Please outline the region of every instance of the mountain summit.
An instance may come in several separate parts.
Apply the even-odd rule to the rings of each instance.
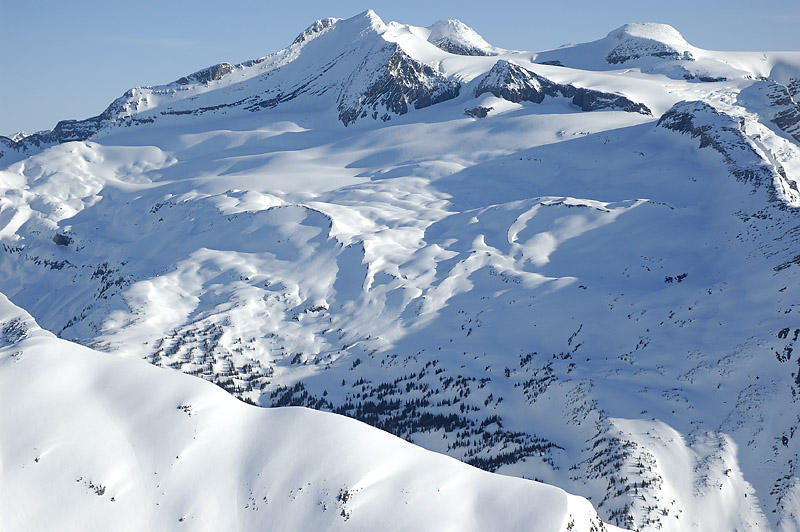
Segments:
[[[317,21],[298,36],[290,46],[274,54],[237,64],[221,63],[182,77],[167,85],[132,89],[116,100],[100,115],[85,120],[59,122],[53,130],[14,140],[8,138],[0,139],[7,148],[28,154],[45,147],[64,142],[90,139],[119,129],[157,122],[169,122],[183,116],[247,115],[276,109],[316,109],[313,115],[337,120],[346,126],[365,120],[386,122],[413,109],[419,109],[457,98],[472,74],[458,73],[458,56],[479,56],[486,71],[493,65],[487,56],[497,56],[503,51],[492,46],[473,30],[458,20],[440,21],[425,29],[396,23],[385,24],[375,12],[370,10],[345,20],[330,18]],[[504,52],[506,58],[525,59],[520,53]],[[616,98],[606,94],[603,99],[612,101]]]
[[[430,32],[427,40],[441,49],[454,54],[473,56],[498,55],[499,51],[480,36],[477,32],[462,22],[457,20],[442,20],[435,23],[427,28]]]
[[[590,42],[544,51],[512,51],[492,46],[456,20],[420,27],[382,20],[371,10],[349,19],[319,19],[280,52],[241,63],[220,63],[163,85],[130,89],[96,118],[61,122],[49,132],[0,140],[0,293],[0,392],[8,408],[0,418],[0,462],[19,488],[0,500],[0,529],[9,511],[39,512],[46,491],[50,517],[65,523],[77,507],[103,524],[143,515],[162,526],[233,528],[233,521],[292,530],[368,528],[408,506],[414,513],[391,525],[401,529],[440,529],[443,522],[486,529],[516,529],[530,522],[558,532],[616,526],[645,531],[795,530],[800,527],[799,300],[800,296],[800,53],[722,52],[695,48],[669,26],[632,23]],[[117,442],[105,448],[89,435],[97,433]]]

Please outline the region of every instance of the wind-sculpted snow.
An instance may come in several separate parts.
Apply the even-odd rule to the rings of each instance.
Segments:
[[[542,484],[483,472],[451,459],[421,449],[353,420],[303,409],[259,409],[245,405],[208,383],[158,370],[138,361],[124,361],[54,338],[0,294],[0,396],[7,407],[0,414],[0,451],[4,480],[0,493],[0,525],[5,530],[202,530],[374,530],[376,526],[389,530],[484,530],[496,527],[503,530],[535,529],[553,531],[607,529],[587,501]]]
[[[791,530],[799,526],[797,455],[798,313],[800,147],[792,132],[794,102],[788,78],[800,59],[798,53],[747,55],[690,50],[695,61],[648,56],[611,66],[605,60],[610,40],[536,54],[491,49],[497,56],[450,54],[428,41],[433,29],[384,22],[368,11],[352,19],[320,21],[285,51],[239,66],[219,79],[136,90],[114,109],[140,122],[104,129],[87,140],[50,147],[38,154],[7,154],[0,175],[0,289],[51,332],[113,355],[144,360],[209,380],[242,400],[264,406],[305,406],[353,417],[418,444],[488,470],[542,480],[591,499],[603,519],[636,530]],[[700,66],[707,60],[726,65],[726,81],[703,83],[677,75],[665,78],[657,65]],[[624,34],[675,45],[675,35],[660,26],[636,25]],[[22,341],[28,328],[8,322],[4,341]],[[565,66],[540,64],[558,52]],[[754,80],[774,70],[780,79]]]

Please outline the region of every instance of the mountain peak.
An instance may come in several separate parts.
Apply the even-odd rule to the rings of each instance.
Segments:
[[[460,55],[496,55],[495,48],[473,29],[459,20],[452,19],[448,20],[439,20],[427,28],[431,32],[427,40],[436,46],[448,52]]]
[[[369,9],[346,20],[355,24],[364,23],[367,28],[377,31],[382,31],[386,26],[384,22],[378,14],[373,9]]]
[[[691,47],[679,32],[669,25],[654,23],[632,23],[623,26],[609,33],[605,40],[615,47],[606,54],[606,61],[610,64],[616,64],[625,63],[631,60],[646,58],[677,60],[693,60],[693,56],[689,50]]]
[[[622,41],[632,39],[646,39],[660,42],[669,45],[684,47],[690,45],[674,27],[666,24],[645,22],[646,23],[628,23],[610,32],[606,38]]]

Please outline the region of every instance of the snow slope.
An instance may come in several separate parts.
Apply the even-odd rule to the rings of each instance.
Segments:
[[[59,339],[37,327],[31,318],[0,294],[0,393],[5,406],[0,413],[0,462],[3,480],[0,490],[0,527],[4,530],[262,530],[444,530],[584,530],[604,528],[589,502],[536,482],[491,474],[417,447],[357,421],[301,408],[259,409],[240,402],[213,385],[180,374],[158,370],[142,362],[110,357]]]
[[[667,25],[629,24],[599,41],[538,53],[497,49],[452,20],[423,28],[384,22],[371,11],[346,20],[317,21],[284,51],[239,65],[219,65],[164,86],[132,89],[99,117],[3,144],[0,175],[0,290],[54,334],[121,357],[139,359],[211,380],[242,399],[264,406],[300,405],[343,414],[487,470],[542,480],[590,499],[604,520],[637,530],[794,530],[800,528],[798,453],[798,310],[800,128],[800,53],[725,53],[696,49]],[[442,37],[493,55],[474,54],[442,44]]]

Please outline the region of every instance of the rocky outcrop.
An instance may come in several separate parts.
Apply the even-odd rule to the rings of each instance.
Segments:
[[[478,106],[474,108],[465,109],[464,114],[471,117],[476,118],[484,118],[489,115],[487,114],[494,109],[491,107]]]
[[[457,97],[460,91],[460,83],[449,79],[435,71],[431,67],[413,59],[395,44],[384,48],[379,55],[388,55],[388,59],[378,70],[370,72],[369,68],[364,64],[353,73],[338,101],[338,116],[345,126],[370,115],[375,119],[379,117],[385,121],[391,119],[391,115],[402,115],[408,112],[410,104],[417,110]],[[369,56],[365,61],[370,61]],[[363,87],[363,91],[358,90]]]
[[[790,135],[800,143],[800,104],[794,102],[788,92],[784,88],[779,89],[776,87],[772,93],[776,98],[776,107],[780,108],[772,118],[772,122],[785,132]]]
[[[440,20],[428,28],[430,33],[427,40],[439,48],[452,54],[468,56],[482,56],[497,55],[495,49],[476,32],[471,28],[459,20]]]
[[[605,60],[610,64],[623,64],[629,61],[645,58],[653,58],[665,60],[678,60],[693,61],[694,59],[689,49],[689,45],[675,29],[667,25],[650,23],[626,24],[625,25],[609,33],[605,40],[618,43],[607,53]]]
[[[104,128],[125,118],[127,125],[153,122],[153,118],[143,118],[127,116],[132,107],[136,89],[131,89],[113,102],[99,115],[81,120],[67,120],[59,121],[51,131],[44,131],[25,136],[16,141],[10,141],[14,144],[9,147],[21,152],[28,151],[34,149],[41,149],[66,142],[87,140]]]
[[[476,97],[486,93],[490,93],[497,97],[516,103],[527,101],[538,103],[542,103],[546,97],[560,97],[571,98],[573,104],[585,111],[590,111],[603,109],[610,110],[619,110],[647,115],[652,114],[649,108],[643,104],[634,102],[624,96],[590,89],[576,87],[570,84],[559,84],[524,68],[514,63],[504,60],[499,60],[479,83],[476,89]]]
[[[700,140],[700,148],[710,147],[722,154],[730,164],[748,156],[758,156],[747,140],[737,121],[733,117],[719,112],[710,104],[700,101],[681,101],[672,106],[658,121],[657,126],[669,130],[689,135]]]
[[[657,123],[657,127],[689,135],[700,140],[700,148],[710,147],[722,155],[731,173],[737,180],[751,184],[755,187],[766,187],[771,200],[776,198],[775,191],[771,185],[777,176],[784,187],[788,187],[795,196],[798,192],[796,184],[786,178],[785,170],[776,162],[773,164],[761,155],[743,130],[740,121],[726,113],[720,112],[708,103],[697,101],[680,101],[664,113]]]
[[[297,45],[314,39],[326,30],[334,25],[339,19],[333,18],[325,18],[327,19],[318,20],[296,37],[292,44],[293,45]]]
[[[0,160],[4,157],[6,153],[16,151],[17,146],[15,142],[11,139],[4,136],[0,136]]]
[[[788,87],[772,80],[767,79],[755,82],[748,87],[740,91],[737,97],[737,103],[749,111],[759,115],[763,123],[770,122],[783,132],[790,136],[796,141],[800,142],[800,107]]]
[[[447,38],[441,38],[430,42],[439,48],[452,54],[468,56],[482,56],[497,55],[476,47],[461,43],[455,42]]]
[[[233,71],[235,67],[232,64],[225,62],[212,66],[181,78],[175,82],[181,85],[187,85],[193,83],[209,83],[212,81],[217,81]]]
[[[800,78],[790,78],[789,83],[788,81],[787,87],[788,91],[792,97],[800,96]]]
[[[635,59],[639,59],[643,57],[653,57],[661,59],[678,60],[694,60],[690,52],[687,51],[682,53],[663,43],[654,41],[645,45],[630,46],[628,43],[621,44],[610,51],[606,56],[606,61],[610,64],[622,64]]]

